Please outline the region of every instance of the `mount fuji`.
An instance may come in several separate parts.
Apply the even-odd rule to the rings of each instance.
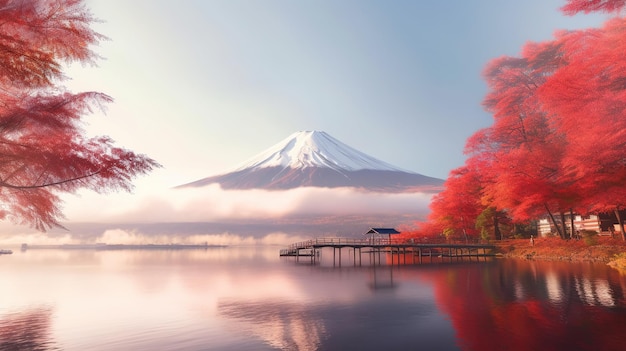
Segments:
[[[223,189],[261,189],[280,190],[301,187],[349,187],[378,192],[438,192],[442,189],[443,180],[404,170],[370,156],[345,144],[322,131],[300,131],[293,134],[243,163],[230,172],[198,180],[178,187],[200,187],[218,182]]]

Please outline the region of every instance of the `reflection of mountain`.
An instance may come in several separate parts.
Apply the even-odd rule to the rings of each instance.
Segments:
[[[416,302],[415,297],[407,298],[390,298],[387,293],[376,294],[366,299],[357,298],[353,301],[336,301],[333,296],[337,287],[325,287],[330,298],[327,302],[273,300],[243,301],[219,301],[217,310],[223,316],[236,320],[238,326],[245,325],[243,333],[255,335],[273,347],[288,350],[397,350],[412,349],[433,350],[456,350],[453,335],[447,332],[453,329],[445,327],[445,321],[432,304]]]
[[[252,333],[273,347],[284,350],[316,350],[325,331],[322,321],[312,317],[303,304],[276,301],[272,302],[263,301],[258,303],[252,302],[221,302],[218,307],[221,314],[247,324],[247,332]]]
[[[51,335],[51,321],[52,311],[47,308],[37,308],[19,312],[0,315],[0,350],[4,351],[15,350],[15,351],[22,350],[52,350],[57,349]]]
[[[588,278],[593,267],[585,264],[545,262],[521,263],[512,260],[498,262],[493,265],[467,266],[459,268],[446,275],[433,276],[437,302],[441,309],[448,313],[464,350],[488,351],[493,350],[601,350],[624,350],[623,332],[626,327],[624,316],[626,312],[626,283],[617,273],[602,267],[594,280]],[[602,272],[612,272],[614,277]]]

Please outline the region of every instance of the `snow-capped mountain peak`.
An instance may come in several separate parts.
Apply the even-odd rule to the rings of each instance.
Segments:
[[[392,171],[405,171],[361,152],[345,144],[322,131],[301,131],[292,134],[278,143],[239,165],[234,171],[272,167],[295,168],[320,167],[329,168],[339,171],[375,170]]]
[[[199,187],[218,182],[223,189],[268,189],[275,190],[302,187],[323,187],[327,188],[348,187],[363,189],[369,191],[393,192],[412,191],[440,191],[443,180],[400,169],[361,152],[320,131],[301,131],[293,134],[266,150],[246,161],[230,172],[205,178],[179,186],[183,187]]]

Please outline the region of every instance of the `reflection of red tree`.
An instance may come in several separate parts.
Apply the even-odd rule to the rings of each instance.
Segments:
[[[508,350],[624,350],[623,331],[626,327],[625,306],[611,307],[586,305],[582,302],[573,285],[576,279],[583,279],[583,265],[566,265],[555,263],[529,263],[501,262],[503,266],[493,265],[478,265],[466,267],[453,267],[445,274],[432,275],[437,303],[440,309],[448,314],[457,334],[460,346],[465,350]],[[554,303],[548,299],[546,291],[546,273],[553,272],[555,267],[562,299]],[[605,277],[611,282],[616,283],[619,277]],[[618,283],[611,286],[620,291]]]
[[[51,316],[52,312],[46,308],[39,308],[37,309],[29,310],[22,312],[8,314],[0,317],[0,350],[44,350],[55,349],[54,344],[51,338]]]

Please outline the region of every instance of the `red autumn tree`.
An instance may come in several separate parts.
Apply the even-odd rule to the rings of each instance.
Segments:
[[[626,60],[623,54],[626,50],[626,19],[614,18],[598,29],[559,32],[553,41],[526,44],[520,57],[502,57],[489,63],[484,73],[489,89],[483,104],[494,117],[493,125],[476,133],[467,142],[466,151],[470,156],[464,169],[474,169],[478,173],[481,191],[475,196],[496,209],[511,214],[514,220],[519,221],[549,214],[561,237],[566,238],[564,212],[603,212],[614,210],[621,224],[618,211],[626,206],[626,158],[623,151],[626,147]],[[431,219],[439,222],[450,221],[445,215],[453,216],[461,208],[454,208],[451,194],[464,194],[459,188],[459,179],[463,174],[452,174],[444,192],[433,200]],[[597,11],[610,12],[622,11],[626,6],[625,0],[569,0],[562,10],[568,14]],[[561,213],[561,221],[555,221],[554,212]],[[448,224],[449,228],[459,228],[459,224]],[[471,213],[466,206],[464,213]]]
[[[552,122],[550,113],[546,111],[538,97],[537,91],[544,83],[546,78],[550,76],[563,64],[559,54],[559,46],[554,43],[549,42],[541,44],[530,43],[526,45],[520,58],[506,57],[493,60],[488,65],[484,74],[488,84],[489,91],[483,103],[486,109],[493,114],[494,121],[493,125],[478,132],[468,139],[466,151],[470,156],[469,162],[476,164],[483,176],[484,195],[491,199],[493,206],[500,210],[508,211],[515,221],[524,221],[544,214],[549,213],[560,235],[564,238],[565,234],[559,227],[553,215],[555,211],[563,213],[574,205],[577,199],[573,183],[566,181],[561,165],[561,161],[567,148],[567,140]]]
[[[428,217],[430,221],[437,223],[437,227],[443,229],[443,234],[447,237],[451,237],[462,238],[466,240],[470,237],[476,237],[476,228],[475,223],[477,218],[486,206],[481,203],[481,183],[477,174],[470,167],[464,166],[451,171],[444,185],[444,190],[433,197],[430,206],[431,212]]]
[[[426,220],[413,223],[414,224],[405,228],[400,227],[398,231],[402,232],[396,238],[401,242],[412,242],[433,243],[440,242],[446,238],[443,235],[445,229],[441,223],[426,219]]]
[[[486,178],[485,191],[499,208],[508,208],[516,219],[535,216],[548,212],[558,230],[559,226],[552,215],[552,208],[558,211],[603,212],[610,208],[616,212],[625,205],[623,185],[626,181],[626,159],[623,155],[626,137],[626,120],[624,114],[626,106],[626,61],[623,57],[626,28],[624,19],[616,18],[607,22],[602,29],[557,32],[555,40],[543,43],[526,45],[520,58],[504,58],[492,61],[485,72],[490,91],[484,102],[486,109],[494,114],[494,126],[475,134],[468,142],[469,153],[482,162],[481,170]],[[564,7],[564,11],[571,13],[579,11],[615,11],[624,8],[624,1],[573,1]],[[563,231],[559,230],[562,237],[566,236],[562,214]]]
[[[61,85],[64,78],[62,64],[72,62],[93,63],[97,56],[91,49],[102,37],[90,28],[93,18],[80,0],[8,0],[0,2],[0,217],[43,230],[57,225],[62,217],[59,194],[85,188],[100,192],[132,189],[131,180],[137,175],[144,174],[159,166],[155,161],[143,155],[115,146],[109,137],[86,137],[83,128],[83,116],[111,100],[110,96],[95,92],[71,93]]]
[[[570,146],[564,160],[564,166],[579,186],[580,194],[588,211],[597,212],[615,211],[619,219],[619,209],[626,206],[626,192],[623,188],[626,183],[626,156],[624,152],[626,145],[626,59],[623,54],[626,49],[626,18],[615,18],[606,22],[602,28],[583,31],[567,32],[561,33],[556,37],[562,48],[562,55],[567,64],[550,77],[539,91],[540,99],[544,102],[544,106],[552,113],[556,122],[567,138]]]

